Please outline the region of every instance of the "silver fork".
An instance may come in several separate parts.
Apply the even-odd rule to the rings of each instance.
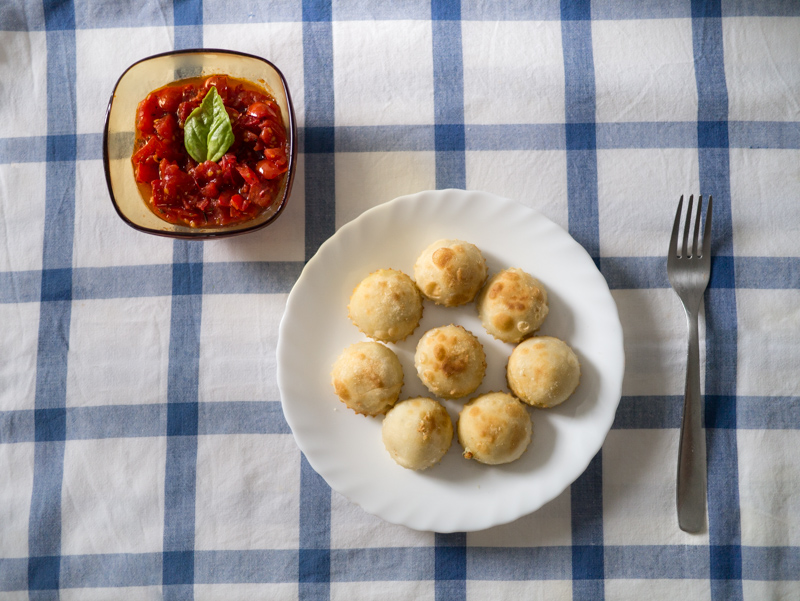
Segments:
[[[702,248],[698,246],[702,211],[702,194],[698,198],[692,244],[690,249],[689,244],[693,199],[693,194],[688,202],[681,250],[678,246],[683,197],[679,201],[669,246],[667,265],[669,281],[682,302],[687,317],[689,332],[685,394],[679,446],[676,497],[679,526],[684,531],[694,533],[701,531],[705,523],[706,488],[707,484],[705,440],[702,425],[702,400],[700,388],[699,344],[698,335],[698,316],[701,302],[709,281],[711,258],[710,252],[712,209],[712,197],[709,195],[703,234]]]

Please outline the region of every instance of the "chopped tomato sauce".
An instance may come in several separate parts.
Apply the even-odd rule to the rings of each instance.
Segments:
[[[219,75],[209,77],[182,80],[151,92],[138,106],[136,116],[136,138],[132,160],[135,178],[151,210],[159,217],[167,222],[194,227],[223,226],[252,219],[273,203],[288,167],[286,130],[283,124],[280,107],[272,97],[247,82]],[[211,86],[215,86],[228,112],[235,141],[219,161],[198,163],[189,154],[184,145],[184,124],[189,115],[202,101]]]

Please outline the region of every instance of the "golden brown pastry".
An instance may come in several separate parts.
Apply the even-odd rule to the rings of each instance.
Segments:
[[[459,441],[464,449],[463,456],[468,459],[474,459],[479,462],[492,465],[508,463],[519,458],[529,445],[532,437],[532,423],[527,410],[520,400],[507,393],[501,392],[492,392],[474,398],[465,405],[460,414],[457,427]]]
[[[451,325],[431,329],[422,336],[417,345],[415,356],[415,365],[418,374],[423,383],[432,393],[443,398],[454,399],[465,396],[473,392],[480,386],[486,371],[486,359],[484,350],[478,339],[470,332],[461,326]]]
[[[485,329],[496,338],[505,342],[516,343],[533,334],[542,324],[549,311],[546,289],[536,278],[518,268],[508,268],[494,275],[486,284],[477,299],[478,314]]]
[[[458,306],[472,301],[485,281],[488,272],[485,260],[480,250],[473,244],[459,240],[449,239],[440,239],[426,248],[418,258],[414,266],[414,276],[418,286],[424,296],[438,304],[448,307]]]
[[[555,406],[563,402],[572,395],[579,383],[581,370],[579,360],[571,348],[562,340],[548,336],[537,336],[521,342],[511,353],[507,367],[507,379],[510,389],[524,402],[539,408],[547,408]]]
[[[403,272],[392,269],[379,269],[368,276],[358,284],[352,293],[348,307],[349,318],[368,337],[385,342],[396,342],[404,339],[414,331],[420,321],[423,309],[421,296],[417,287],[411,278]]]
[[[387,413],[382,426],[382,438],[386,449],[394,461],[405,468],[415,470],[424,470],[440,461],[451,446],[453,435],[453,426],[447,410],[438,402],[430,398],[418,397],[400,401]]]
[[[356,343],[345,349],[334,363],[331,374],[331,381],[337,395],[342,402],[357,413],[369,416],[374,416],[385,413],[398,399],[403,383],[403,371],[399,359],[391,349],[377,342],[366,341]]]

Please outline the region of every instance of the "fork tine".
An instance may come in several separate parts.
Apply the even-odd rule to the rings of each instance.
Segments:
[[[703,236],[703,242],[702,257],[710,257],[711,234],[712,214],[712,196],[709,195],[706,212],[706,218]]]
[[[698,240],[699,236],[700,229],[700,225],[702,210],[702,206],[703,196],[699,194],[698,198],[693,239],[692,256],[695,258],[699,256]]]
[[[692,209],[693,203],[693,195],[690,196],[687,208],[686,219],[684,228],[683,239],[682,251],[680,257],[685,258],[689,256],[688,242],[691,222]]]
[[[681,214],[684,196],[681,195],[675,218],[669,246],[669,258],[673,258],[677,257],[677,245]]]

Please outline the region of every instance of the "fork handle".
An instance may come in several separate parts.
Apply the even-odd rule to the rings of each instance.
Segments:
[[[698,325],[698,311],[687,308],[686,313],[689,326],[689,336],[683,416],[680,433],[676,495],[679,526],[682,530],[692,533],[700,532],[705,525],[707,474],[705,439],[702,424],[702,398],[700,388],[699,344]]]

